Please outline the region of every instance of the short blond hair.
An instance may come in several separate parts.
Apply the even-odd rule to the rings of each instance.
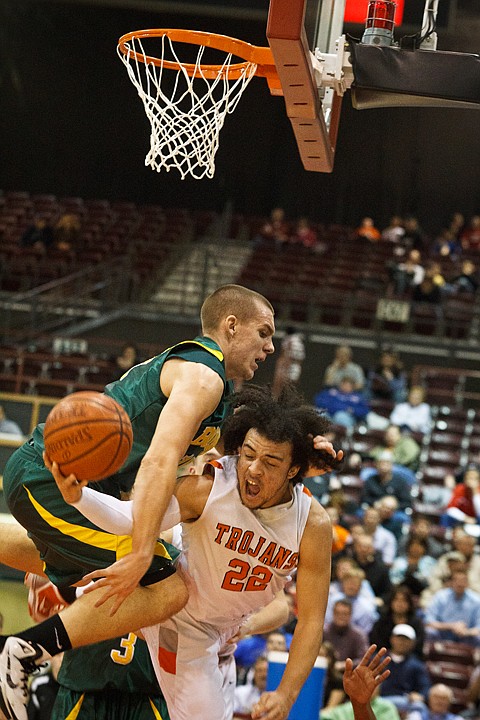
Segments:
[[[263,305],[270,310],[273,315],[274,310],[270,302],[261,294],[248,288],[239,285],[229,284],[218,288],[206,298],[202,306],[200,315],[203,333],[217,329],[221,320],[229,315],[234,315],[241,321],[245,321],[256,312],[259,303]]]

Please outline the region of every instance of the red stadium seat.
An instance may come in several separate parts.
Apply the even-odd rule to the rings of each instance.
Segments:
[[[424,656],[426,660],[451,662],[473,667],[476,663],[476,654],[475,650],[470,644],[453,641],[437,640],[427,641],[424,646]]]
[[[427,670],[433,683],[441,682],[451,687],[456,687],[462,689],[466,689],[468,685],[472,669],[472,667],[459,663],[447,661],[434,661],[426,660]]]

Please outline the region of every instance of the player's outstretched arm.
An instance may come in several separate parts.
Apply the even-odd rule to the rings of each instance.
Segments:
[[[296,584],[296,592],[298,613],[297,622],[290,647],[288,661],[281,681],[276,691],[263,693],[251,712],[253,720],[285,720],[316,660],[322,640],[324,620],[327,601],[331,568],[331,543],[332,533],[330,520],[326,512],[317,501],[313,501],[306,527],[301,541]]]
[[[382,648],[376,653],[377,645],[371,645],[366,652],[358,665],[354,669],[352,659],[347,658],[343,679],[344,692],[349,696],[352,706],[355,720],[375,720],[375,715],[370,704],[371,699],[376,688],[389,676],[390,672],[387,668],[390,661],[386,648]]]
[[[218,375],[209,368],[198,363],[188,363],[172,360],[165,365],[162,371],[162,390],[168,399],[160,415],[151,444],[143,459],[136,477],[133,510],[132,552],[122,558],[101,573],[91,574],[87,578],[97,578],[96,589],[104,589],[95,605],[99,606],[111,598],[111,616],[115,613],[123,602],[134,590],[150,565],[159,528],[175,487],[178,465],[188,448],[203,419],[211,414],[217,406],[223,392],[223,383]]]
[[[236,643],[247,636],[267,633],[276,630],[287,622],[289,615],[289,607],[284,589],[280,590],[269,604],[249,616],[248,620],[241,626],[237,632],[228,642],[231,643]]]

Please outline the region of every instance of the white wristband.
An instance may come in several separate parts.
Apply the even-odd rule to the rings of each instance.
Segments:
[[[133,528],[133,501],[122,501],[116,498],[86,487],[84,487],[79,501],[72,505],[94,524],[106,531],[118,535],[131,535]],[[181,516],[180,507],[177,499],[173,494],[171,498],[158,532],[169,529],[181,522]]]
[[[73,504],[74,507],[93,523],[104,530],[113,534],[120,535],[131,535],[133,527],[133,505],[132,501],[123,501],[87,487],[82,489],[82,495],[79,501]]]

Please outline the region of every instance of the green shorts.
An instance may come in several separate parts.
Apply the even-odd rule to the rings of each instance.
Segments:
[[[72,690],[60,686],[50,720],[93,720],[169,720],[168,710],[164,698],[156,696],[150,697],[144,694],[132,692],[126,692],[110,689],[100,692],[91,692],[85,693]]]
[[[51,474],[32,445],[26,443],[13,453],[6,465],[3,477],[4,496],[11,513],[26,530],[36,546],[45,565],[45,571],[51,581],[59,587],[75,584],[88,572],[107,567],[131,551],[131,536],[117,536],[102,530],[89,521],[73,507],[65,503]],[[151,567],[142,580],[142,584],[147,585],[164,579],[176,572],[172,562],[172,554],[178,554],[173,547],[158,541]]]

